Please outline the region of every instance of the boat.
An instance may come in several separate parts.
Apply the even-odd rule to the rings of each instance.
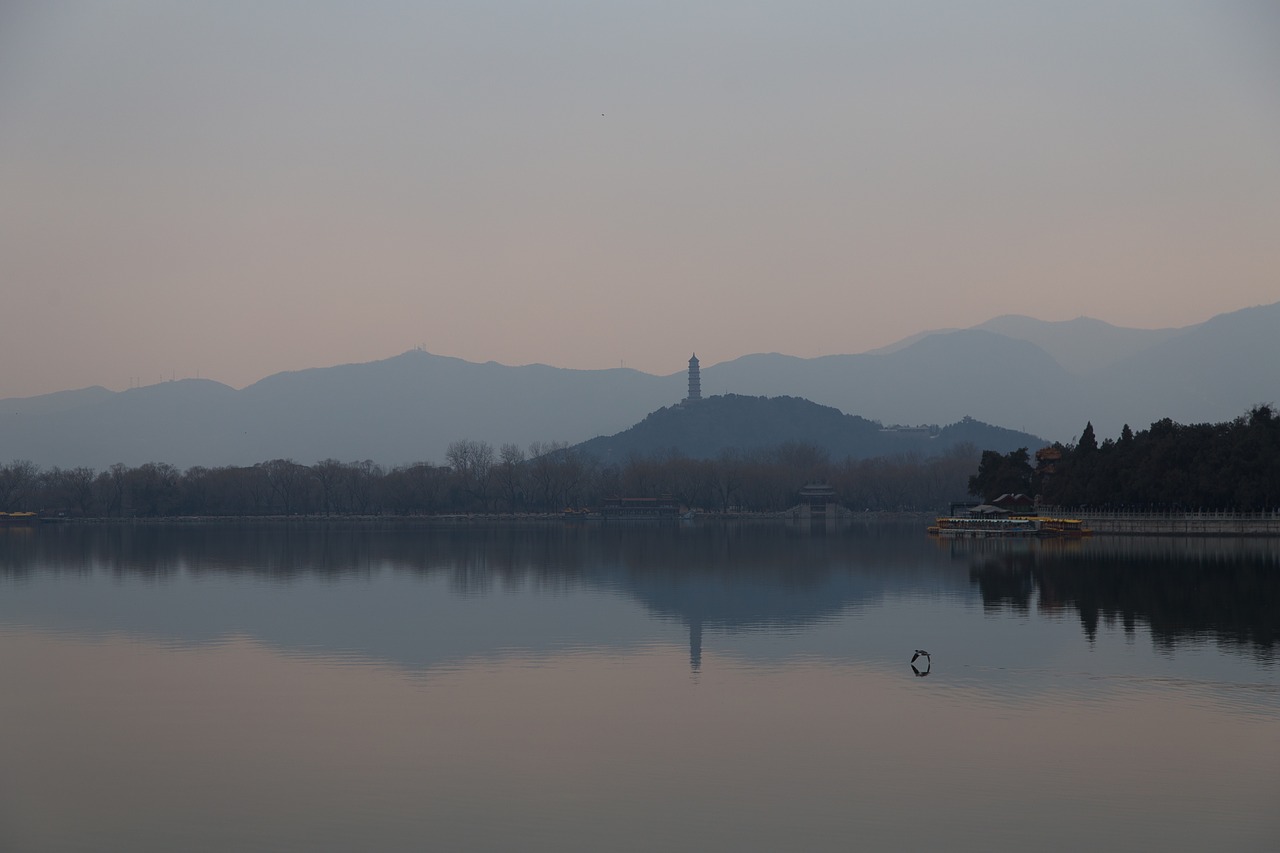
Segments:
[[[664,519],[678,519],[681,515],[681,505],[671,496],[665,494],[658,498],[644,497],[617,497],[604,499],[598,511],[606,520],[619,519],[637,519],[641,520]]]
[[[1075,519],[1052,517],[1041,517],[1036,517],[1043,535],[1051,537],[1070,538],[1080,538],[1091,536],[1092,532],[1081,520]]]
[[[0,526],[33,526],[40,522],[40,516],[34,512],[0,512]]]
[[[1036,516],[948,516],[935,519],[935,523],[928,527],[928,534],[942,538],[1081,538],[1091,535],[1091,531],[1080,520],[1067,518]]]

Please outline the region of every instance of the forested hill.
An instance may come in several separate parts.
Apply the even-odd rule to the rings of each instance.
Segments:
[[[583,442],[576,448],[606,463],[620,462],[633,455],[650,456],[674,450],[690,458],[713,458],[728,450],[750,451],[788,444],[810,444],[824,451],[834,460],[847,458],[860,459],[908,453],[931,457],[968,442],[979,449],[1005,452],[1021,447],[1036,448],[1048,443],[1030,434],[986,424],[969,418],[945,427],[909,428],[886,428],[875,422],[797,397],[756,397],[729,394],[707,398],[693,404],[665,407],[649,414],[644,420],[624,432]]]
[[[1023,476],[1049,503],[1070,506],[1251,511],[1273,510],[1280,505],[1280,415],[1272,405],[1259,405],[1229,423],[1182,425],[1167,417],[1134,434],[1126,425],[1117,441],[1107,437],[1099,444],[1091,423],[1087,424],[1078,444],[1058,447],[1060,460],[1033,473],[1027,460]],[[981,487],[982,469],[970,485]],[[988,467],[997,460],[985,455],[982,463]]]

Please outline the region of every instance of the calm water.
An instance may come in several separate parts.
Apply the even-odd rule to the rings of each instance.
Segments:
[[[571,526],[379,530],[163,527],[0,529],[0,849],[7,851],[342,850],[720,851],[958,849],[1280,850],[1280,541],[1099,539],[1071,545],[1026,543],[937,545],[916,526],[863,526],[805,534],[778,526]]]

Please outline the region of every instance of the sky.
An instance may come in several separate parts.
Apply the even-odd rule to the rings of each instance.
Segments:
[[[0,398],[97,385],[115,389],[198,375],[240,388],[274,372],[385,358],[415,347],[468,360],[677,373],[695,350],[705,366],[759,351],[811,356],[863,352],[927,329],[968,326],[1011,312],[1056,321],[1083,315],[1138,328],[1183,326],[1280,297],[1280,5],[1268,0],[1074,0],[1070,2],[723,2],[304,0],[6,0],[0,6],[0,359]]]

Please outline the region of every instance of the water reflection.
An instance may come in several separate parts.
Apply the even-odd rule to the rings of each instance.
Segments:
[[[155,583],[243,579],[284,585],[367,582],[385,572],[445,583],[451,595],[471,599],[522,591],[550,594],[596,592],[638,603],[648,615],[684,626],[691,670],[701,670],[705,634],[731,635],[811,630],[884,600],[925,596],[962,600],[975,595],[987,611],[1055,616],[1074,613],[1088,642],[1097,640],[1100,625],[1119,624],[1130,637],[1142,625],[1161,649],[1209,640],[1267,663],[1273,662],[1280,630],[1280,543],[1263,540],[1099,539],[1082,542],[930,541],[913,525],[867,524],[812,535],[772,524],[671,526],[466,524],[378,529],[331,525],[192,525],[50,526],[36,531],[0,530],[0,579],[19,584],[40,577],[106,577]],[[256,636],[277,636],[308,621],[306,612],[259,614],[272,625],[252,621],[262,602],[255,599],[232,624]],[[194,617],[179,620],[140,606],[132,616],[200,642],[228,630]],[[316,606],[302,595],[275,603],[282,608]],[[296,631],[293,642],[311,645],[326,642]],[[537,639],[506,640],[526,649]],[[202,604],[207,610],[214,601],[206,589]],[[381,602],[386,614],[403,604]]]
[[[248,572],[286,579],[301,575],[360,575],[381,564],[412,571],[449,571],[457,574],[460,591],[482,590],[508,576],[576,577],[602,567],[727,569],[735,573],[820,570],[846,561],[891,566],[911,562],[930,550],[922,537],[912,536],[914,547],[903,549],[903,531],[918,532],[916,525],[871,524],[846,526],[839,535],[815,534],[775,523],[676,526],[464,523],[409,527],[337,524],[170,524],[47,525],[38,529],[0,528],[0,569],[11,576],[33,571],[97,569],[160,578],[180,572]]]
[[[141,590],[110,598],[64,590],[41,605],[28,599],[27,608],[57,608],[44,622],[210,643],[229,633],[245,633],[285,647],[356,651],[413,666],[447,666],[451,655],[494,654],[503,649],[547,650],[568,644],[631,643],[653,640],[619,602],[639,604],[648,617],[685,626],[692,672],[701,670],[704,632],[793,631],[824,622],[909,584],[946,585],[952,594],[964,595],[968,584],[956,567],[938,577],[939,558],[915,532],[882,525],[847,528],[844,536],[808,535],[776,525],[676,526],[469,525],[376,529],[335,526],[239,527],[201,525],[48,527],[36,535],[0,542],[0,576],[17,583],[63,577],[129,579],[168,586],[154,607]],[[445,585],[453,598],[485,600],[486,611],[465,621],[457,608],[415,589],[385,583],[385,574]],[[292,594],[274,599],[216,587],[218,581],[287,584]],[[589,610],[556,597],[602,593]],[[344,594],[327,596],[311,588],[318,584],[344,584]]]
[[[1263,849],[1276,838],[1273,805],[1277,751],[1270,720],[1235,717],[1226,701],[1178,702],[1167,687],[1125,684],[1092,702],[1011,708],[999,698],[946,691],[932,679],[911,682],[869,669],[824,664],[755,670],[723,666],[697,687],[673,675],[659,649],[627,654],[573,653],[546,662],[517,658],[414,680],[386,666],[334,666],[329,660],[289,658],[246,639],[202,649],[174,650],[113,638],[90,644],[30,633],[0,631],[0,671],[12,676],[0,698],[0,717],[27,736],[0,741],[6,796],[0,803],[0,848],[8,850],[496,850],[575,851],[602,850],[811,851],[930,849]]]
[[[0,738],[0,849],[29,850],[608,850],[1083,849],[1274,849],[1280,696],[1274,667],[1276,552],[1269,542],[1097,540],[1066,549],[1040,543],[933,543],[917,525],[847,527],[816,536],[778,527],[469,526],[374,530],[334,527],[52,527],[0,539],[0,719],[23,737]],[[1198,637],[1218,638],[1218,648],[1187,648]],[[1158,648],[1131,641],[1148,626]]]
[[[953,558],[967,561],[986,608],[1029,612],[1033,602],[1040,613],[1076,612],[1087,640],[1096,641],[1100,624],[1120,624],[1127,635],[1133,635],[1140,624],[1148,628],[1156,644],[1169,652],[1180,644],[1216,641],[1220,646],[1256,656],[1260,661],[1274,662],[1280,634],[1280,550],[1273,541],[1250,539],[1100,538],[1084,542],[981,542],[950,548]]]

